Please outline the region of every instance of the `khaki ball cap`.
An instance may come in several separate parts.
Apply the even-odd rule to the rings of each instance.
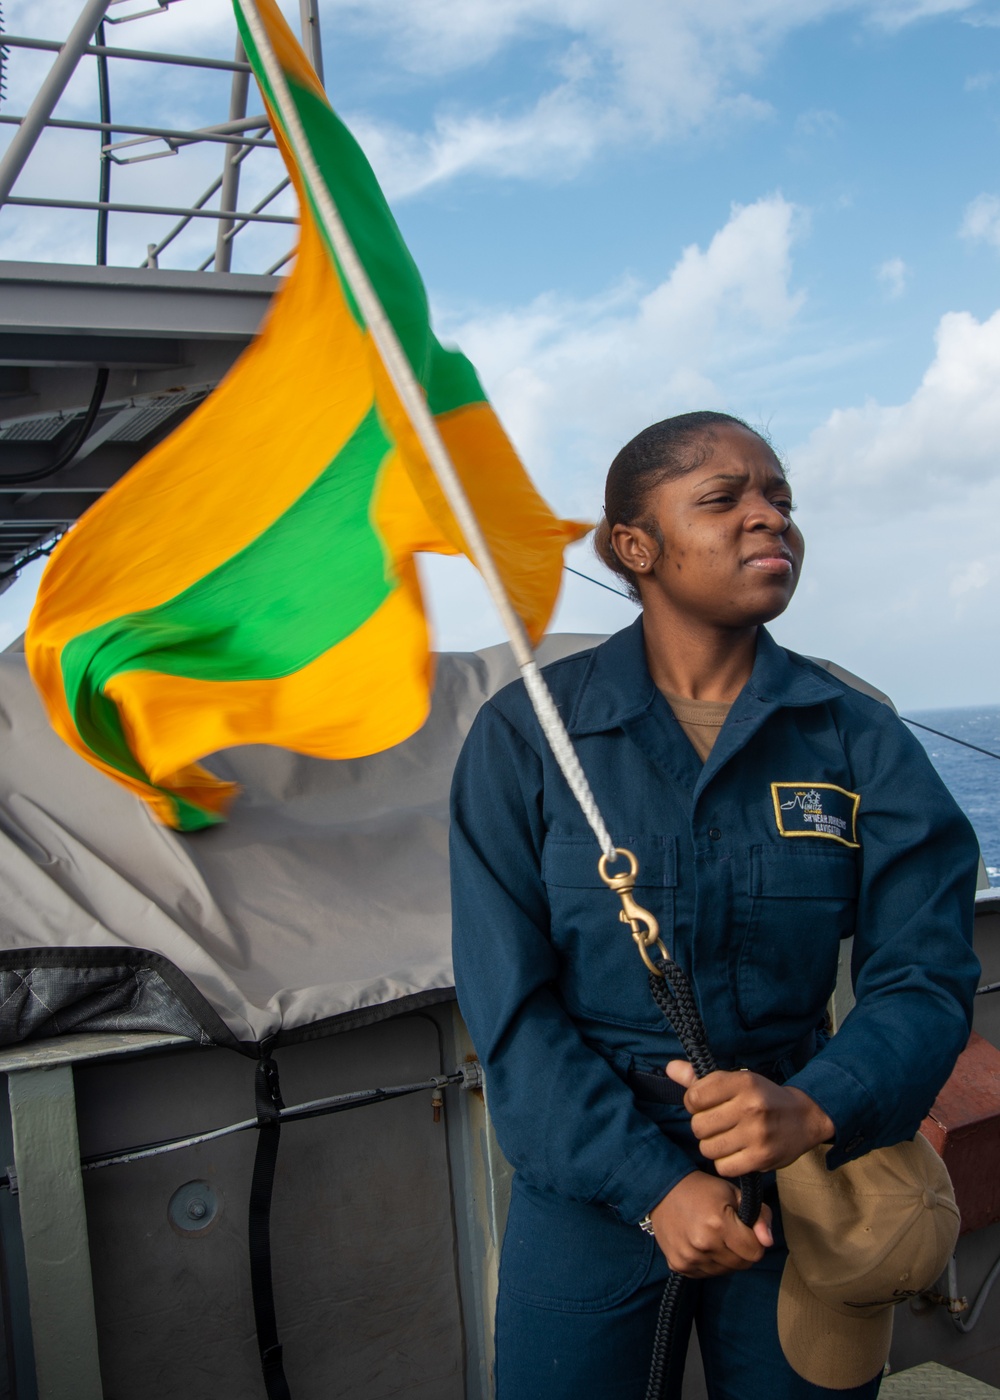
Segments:
[[[890,1347],[894,1306],[930,1287],[940,1275],[954,1249],[961,1221],[946,1167],[926,1139],[919,1134],[913,1141],[875,1150],[832,1171],[826,1168],[827,1146],[816,1148],[776,1174],[782,1218],[789,1253],[779,1293],[778,1326],[782,1349],[793,1370],[813,1384],[833,1389],[848,1389],[868,1382],[884,1368]]]

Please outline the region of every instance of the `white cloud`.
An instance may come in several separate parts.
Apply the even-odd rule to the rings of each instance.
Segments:
[[[844,125],[838,113],[830,109],[814,108],[801,112],[795,121],[795,130],[797,134],[807,137],[816,137],[829,138],[835,135]]]
[[[945,491],[1000,480],[1000,315],[999,311],[982,323],[966,312],[951,312],[941,318],[936,335],[936,355],[912,397],[903,404],[886,406],[871,402],[861,407],[834,411],[796,455],[796,472],[822,482],[827,503],[854,510],[861,492],[867,509],[891,509],[896,517],[925,508]]]
[[[382,46],[386,81],[401,71],[412,81],[472,71],[504,53],[541,39],[549,74],[519,99],[438,107],[423,132],[405,131],[368,110],[351,116],[391,194],[396,199],[474,170],[501,179],[571,177],[600,151],[630,141],[676,140],[696,129],[723,127],[769,117],[771,109],[751,88],[783,40],[797,30],[843,13],[886,29],[972,9],[972,0],[670,0],[634,0],[617,5],[601,0],[423,0],[331,0],[324,8],[328,44],[347,29],[364,33]],[[229,76],[179,68],[149,84],[150,71],[144,63],[113,64],[114,116],[173,125],[223,119],[227,105]],[[182,0],[161,13],[109,31],[110,42],[135,47],[230,56],[235,34],[229,0]],[[10,30],[63,38],[77,16],[76,0],[8,0],[7,20]],[[19,50],[11,58],[10,110],[25,107],[52,58]],[[62,115],[92,114],[96,99],[93,65],[83,63],[59,107]],[[818,110],[800,119],[814,134],[836,122],[835,114]],[[160,173],[165,186],[187,190],[177,165]],[[291,0],[281,4],[295,26],[299,7]]]
[[[778,629],[783,640],[797,649],[830,656],[873,681],[906,705],[969,704],[988,701],[1000,680],[1000,673],[983,652],[983,667],[970,671],[969,652],[994,632],[996,579],[1000,568],[994,529],[1000,497],[1000,313],[980,322],[966,312],[947,313],[938,325],[934,358],[911,397],[901,404],[867,404],[835,411],[789,458],[808,546],[808,564],[799,599]],[[979,689],[969,689],[974,674]]]
[[[517,446],[541,481],[557,482],[563,508],[592,513],[600,494],[604,467],[620,444],[643,424],[688,408],[722,404],[727,397],[720,379],[772,352],[798,313],[804,297],[791,287],[791,248],[801,222],[797,209],[778,194],[733,208],[729,219],[704,248],[693,245],[684,250],[663,282],[650,290],[626,281],[599,297],[581,301],[546,296],[526,307],[463,318],[439,317],[448,338],[454,338],[477,366]]]
[[[965,92],[985,91],[994,85],[1000,75],[992,71],[985,71],[968,76],[963,85]]]
[[[601,0],[467,0],[458,7],[450,0],[379,0],[335,0],[331,8],[339,21],[384,39],[392,60],[409,73],[438,81],[443,74],[471,70],[520,45],[542,38],[557,49],[550,65],[560,80],[517,109],[452,108],[436,113],[428,130],[407,133],[364,112],[351,119],[391,197],[401,198],[470,171],[505,178],[571,178],[600,151],[628,141],[679,140],[698,128],[718,128],[769,118],[771,106],[748,89],[784,39],[797,30],[844,13],[884,29],[897,30],[913,22],[971,10],[974,0],[670,0],[632,0],[624,6]],[[821,108],[800,115],[799,134],[830,136],[841,123],[837,113]]]
[[[892,299],[900,297],[905,290],[909,275],[909,269],[903,259],[899,257],[893,257],[878,265],[875,274],[877,279],[883,286],[888,297]]]
[[[789,613],[774,627],[780,641],[796,650],[832,658],[887,691],[902,708],[960,706],[994,703],[1000,672],[988,643],[995,633],[996,589],[979,585],[981,570],[964,571],[968,554],[983,562],[995,580],[997,564],[993,525],[1000,507],[1000,479],[984,481],[966,489],[943,480],[928,488],[916,459],[913,491],[901,484],[894,498],[873,497],[862,476],[855,481],[851,502],[838,495],[836,508],[831,505],[822,476],[807,482],[792,452],[792,465],[808,552],[803,580]],[[897,516],[892,506],[897,499],[906,506]]]
[[[872,7],[871,21],[891,31],[900,29],[912,23],[950,15],[960,15],[964,17],[975,7],[976,0],[881,0]]]
[[[791,250],[803,221],[798,211],[778,194],[746,206],[734,206],[727,222],[705,245],[685,248],[662,283],[649,290],[626,280],[601,296],[582,301],[547,296],[525,306],[447,322],[447,329],[477,366],[506,427],[533,477],[558,510],[585,519],[598,518],[607,465],[621,444],[647,423],[693,407],[727,407],[733,382],[749,365],[756,372],[772,357],[794,323],[803,300],[791,281]],[[472,570],[459,561],[427,559],[423,571],[432,608],[439,621],[438,643],[447,649],[481,645],[503,639],[485,592]],[[629,602],[570,575],[553,626],[560,631],[607,632],[626,624],[636,613]],[[569,556],[573,566],[616,587],[584,541]]]
[[[879,685],[905,706],[967,704],[990,700],[1000,682],[1000,670],[985,653],[977,687],[970,686],[969,649],[993,634],[1000,559],[994,538],[1000,499],[1000,320],[1000,311],[983,321],[958,311],[941,317],[929,366],[911,395],[899,404],[871,402],[834,411],[805,441],[787,452],[807,543],[807,565],[798,598],[773,630],[784,643],[807,653],[829,656]],[[607,464],[621,443],[650,420],[692,407],[716,406],[753,414],[749,385],[755,386],[766,411],[782,408],[795,378],[788,366],[815,380],[824,365],[789,354],[799,306],[790,263],[797,224],[792,206],[776,196],[738,210],[704,247],[685,250],[661,285],[648,291],[626,282],[592,303],[541,298],[529,307],[467,321],[458,336],[475,360],[532,473],[559,509],[595,519]],[[433,568],[431,595],[446,622],[444,645],[469,645],[476,636],[498,639],[488,603],[474,583],[443,560]],[[562,631],[610,630],[635,615],[625,602],[570,577],[555,623]],[[585,572],[605,578],[584,544],[573,562]]]
[[[973,27],[986,28],[993,28],[1000,27],[1000,14],[987,12],[974,12],[966,17],[965,15],[963,22]]]
[[[838,411],[788,455],[807,546],[806,568],[797,598],[772,629],[782,643],[805,653],[830,657],[885,689],[904,709],[993,702],[1000,671],[985,641],[995,633],[995,584],[1000,574],[994,527],[1000,507],[1000,383],[1000,311],[983,323],[962,312],[942,317],[932,362],[911,397],[898,404],[874,403]],[[521,418],[519,441],[533,470],[539,453],[547,459],[547,492],[560,508],[595,517],[607,461],[625,438],[654,417],[689,407],[730,402],[726,391],[742,373],[741,359],[756,359],[739,301],[729,286],[714,304],[716,334],[694,354],[692,369],[703,376],[704,392],[685,399],[674,383],[660,399],[649,358],[664,351],[644,336],[642,308],[651,300],[627,288],[581,324],[568,307],[534,307],[520,318],[510,313],[496,366],[509,358],[518,365],[517,385],[530,382],[540,419]],[[467,567],[441,559],[429,568],[431,601],[445,622],[442,645],[464,647],[501,639],[483,590]],[[635,613],[628,603],[570,575],[553,625],[563,631],[607,631],[625,625]],[[575,568],[612,583],[583,543],[570,559]],[[606,385],[590,374],[597,357],[596,325],[607,342]],[[786,377],[771,359],[769,396],[780,404]],[[677,304],[684,279],[682,258],[664,284]],[[666,380],[678,361],[667,347]],[[712,319],[714,297],[701,300]],[[736,345],[721,353],[735,332]],[[698,255],[707,262],[713,245]]]
[[[623,125],[620,113],[603,113],[569,82],[543,95],[530,110],[511,120],[497,115],[441,113],[435,118],[432,131],[419,135],[365,117],[349,115],[349,122],[390,200],[403,198],[472,170],[486,175],[570,179],[591,159],[598,144]]]
[[[975,559],[963,565],[954,567],[949,592],[952,597],[959,598],[966,594],[985,588],[995,576],[997,555],[991,560]]]
[[[882,28],[897,29],[918,21],[975,11],[975,0],[670,0],[632,0],[626,5],[611,5],[605,0],[466,0],[458,7],[449,0],[423,0],[418,6],[407,0],[333,0],[329,9],[356,28],[389,38],[396,61],[418,73],[441,73],[479,65],[514,43],[534,38],[572,35],[579,45],[595,44],[610,52],[615,69],[643,89],[661,89],[658,103],[703,106],[734,76],[753,74],[778,42],[794,30],[838,14],[852,15]],[[694,92],[699,83],[708,88],[699,98]]]
[[[473,167],[495,175],[535,178],[560,170],[573,175],[597,150],[631,139],[650,141],[677,139],[698,128],[758,120],[771,115],[771,107],[748,89],[784,39],[795,31],[843,12],[884,29],[897,30],[915,21],[967,11],[973,0],[716,0],[632,0],[625,6],[601,0],[467,0],[459,7],[447,0],[380,0],[335,0],[333,10],[352,26],[383,38],[395,63],[416,76],[434,78],[483,65],[502,52],[541,38],[561,49],[551,65],[561,80],[518,112],[469,110],[437,115],[429,132],[406,136],[369,118],[364,125],[379,169],[400,193],[408,193]],[[803,113],[798,122],[802,135],[830,135],[840,124],[837,114],[826,109]]]
[[[1000,198],[993,194],[982,193],[970,202],[965,211],[963,222],[959,231],[961,237],[974,241],[983,241],[1000,248]]]

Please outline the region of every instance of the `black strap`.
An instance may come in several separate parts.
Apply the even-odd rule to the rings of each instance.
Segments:
[[[641,1070],[633,1066],[626,1074],[626,1081],[638,1098],[647,1102],[682,1105],[686,1091],[683,1086],[674,1082],[660,1069]],[[779,1084],[804,1067],[817,1051],[817,1038],[815,1030],[810,1032],[778,1060],[771,1064],[749,1066],[754,1072]]]
[[[280,1135],[280,1111],[283,1107],[277,1065],[263,1046],[255,1077],[255,1092],[258,1127],[258,1137],[249,1204],[249,1249],[252,1296],[259,1353],[267,1400],[292,1400],[282,1364],[282,1349],[278,1339],[274,1302],[271,1259],[270,1216],[273,1183]]]
[[[656,1071],[642,1071],[632,1068],[627,1073],[627,1083],[639,1099],[649,1102],[671,1104],[677,1106],[683,1105],[686,1090],[682,1085],[667,1077],[664,1073]]]

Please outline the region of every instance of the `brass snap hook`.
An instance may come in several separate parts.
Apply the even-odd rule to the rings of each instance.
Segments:
[[[649,954],[649,948],[656,948],[663,960],[669,960],[669,955],[659,935],[659,927],[655,916],[636,902],[632,893],[636,883],[639,867],[636,856],[625,848],[615,848],[613,858],[603,853],[598,862],[599,876],[611,891],[618,894],[622,905],[619,915],[620,922],[630,925],[633,938],[647,970],[661,978],[663,974],[654,964]],[[630,868],[618,874],[610,874],[608,870],[609,859],[616,861],[620,858],[627,859]]]

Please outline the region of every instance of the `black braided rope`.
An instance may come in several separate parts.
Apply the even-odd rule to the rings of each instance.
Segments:
[[[657,967],[663,976],[649,975],[650,990],[657,1005],[676,1034],[699,1079],[714,1071],[717,1066],[707,1042],[707,1034],[698,1009],[690,982],[682,968],[672,961],[660,960]],[[683,1276],[671,1271],[661,1301],[645,1400],[665,1400],[665,1388],[674,1339],[677,1309],[685,1281]],[[762,1198],[760,1173],[739,1177],[740,1202],[737,1214],[742,1223],[751,1227],[759,1216]]]
[[[695,1069],[698,1078],[702,1078],[716,1070],[717,1066],[707,1042],[707,1034],[695,1001],[693,990],[685,972],[676,962],[660,959],[658,966],[659,976],[650,973],[648,979],[652,995],[680,1041],[685,1053]]]

